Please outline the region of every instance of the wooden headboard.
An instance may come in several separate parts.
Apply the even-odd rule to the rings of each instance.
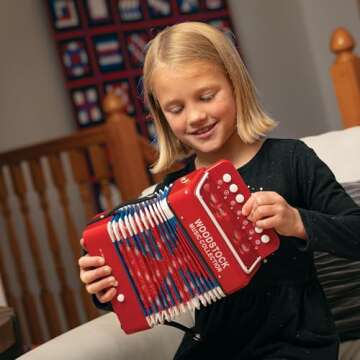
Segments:
[[[356,44],[350,33],[344,28],[337,28],[333,33],[331,38],[330,45],[331,50],[336,56],[334,63],[331,67],[331,74],[336,95],[344,128],[360,125],[360,59],[354,51]]]

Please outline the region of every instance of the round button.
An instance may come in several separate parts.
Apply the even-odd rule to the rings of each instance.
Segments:
[[[230,182],[232,178],[230,174],[226,173],[223,175],[223,181],[227,183],[228,183]]]
[[[117,300],[121,303],[124,302],[125,298],[124,294],[120,294],[117,296]]]
[[[239,203],[243,203],[245,198],[244,197],[242,194],[237,194],[235,198],[236,202]]]
[[[262,233],[263,231],[263,229],[258,227],[255,227],[255,232],[258,233]]]
[[[231,184],[229,188],[232,193],[234,193],[238,191],[238,186],[235,184]]]
[[[261,242],[265,244],[269,243],[270,241],[270,237],[267,235],[262,235],[261,238]]]

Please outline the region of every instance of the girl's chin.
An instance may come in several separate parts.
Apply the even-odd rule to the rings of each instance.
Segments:
[[[192,146],[196,153],[207,154],[205,155],[210,155],[214,154],[215,155],[221,150],[221,146],[219,146],[215,144],[207,144],[207,145],[200,146],[202,145],[194,146]]]

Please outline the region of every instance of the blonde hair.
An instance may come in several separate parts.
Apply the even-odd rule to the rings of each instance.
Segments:
[[[153,74],[158,65],[179,65],[192,62],[205,61],[219,66],[227,77],[233,89],[236,106],[238,134],[243,142],[252,143],[264,135],[276,126],[276,122],[263,111],[257,99],[255,88],[235,46],[222,32],[211,26],[200,22],[184,22],[169,27],[160,32],[148,45],[144,63],[143,75],[144,95],[146,103],[154,120],[158,139],[159,157],[151,171],[155,173],[169,168],[174,161],[184,158],[190,154],[191,150],[181,143],[174,135],[162,111],[153,89]]]

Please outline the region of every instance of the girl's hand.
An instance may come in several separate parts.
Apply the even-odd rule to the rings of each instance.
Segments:
[[[258,228],[267,229],[274,228],[280,235],[297,237],[305,240],[307,237],[303,223],[298,210],[288,204],[284,198],[276,192],[266,191],[260,191],[251,194],[251,196],[244,205],[242,209],[242,214],[255,224]]]
[[[91,256],[87,254],[87,255],[80,257],[78,262],[80,270],[80,279],[85,285],[87,292],[96,296],[100,303],[105,303],[111,301],[114,296],[116,292],[115,287],[118,285],[115,279],[111,274],[112,270],[109,266],[105,264],[104,258],[99,256]],[[83,239],[81,239],[80,242],[83,248]]]

